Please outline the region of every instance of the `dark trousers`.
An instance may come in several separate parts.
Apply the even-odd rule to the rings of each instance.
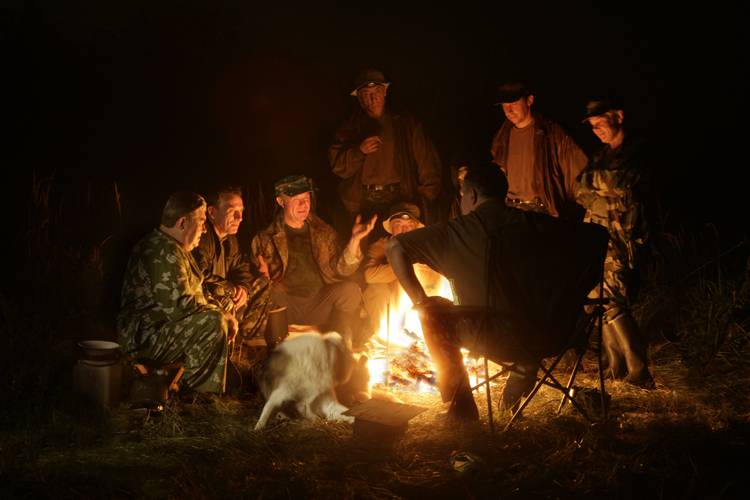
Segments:
[[[327,328],[334,329],[343,335],[351,338],[354,326],[362,301],[362,295],[359,287],[354,281],[343,281],[323,286],[315,295],[308,297],[301,297],[287,294],[282,284],[274,283],[271,289],[271,299],[275,306],[287,306],[287,319],[290,324],[301,324],[321,326]]]

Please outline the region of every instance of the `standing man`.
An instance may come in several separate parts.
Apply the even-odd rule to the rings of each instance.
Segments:
[[[144,237],[133,249],[127,267],[121,293],[121,307],[116,324],[119,340],[128,355],[136,359],[166,364],[182,361],[184,365],[183,383],[190,389],[200,392],[223,392],[224,387],[228,347],[228,339],[233,339],[237,332],[237,323],[233,316],[207,301],[203,293],[201,272],[190,252],[198,245],[201,235],[205,232],[206,206],[203,197],[191,192],[176,192],[170,196],[163,210],[159,227]]]
[[[203,289],[207,299],[235,317],[239,323],[241,338],[250,338],[262,333],[266,323],[270,294],[270,284],[260,272],[253,272],[249,258],[242,252],[236,235],[243,218],[244,207],[241,188],[225,186],[210,192],[207,201],[207,228],[198,246],[191,252],[204,276]]]
[[[409,201],[421,207],[427,223],[433,223],[439,218],[435,204],[441,189],[441,162],[434,145],[426,135],[421,124],[409,113],[393,113],[386,106],[386,97],[390,83],[381,71],[367,68],[358,75],[351,95],[357,98],[358,105],[348,120],[337,132],[335,142],[329,147],[329,161],[334,173],[343,179],[338,189],[343,202],[351,217],[360,213],[367,217],[376,214],[382,217],[390,206],[399,201]]]
[[[535,93],[523,82],[509,82],[500,86],[500,99],[496,105],[501,105],[506,119],[492,141],[491,152],[493,160],[506,174],[509,186],[506,203],[510,206],[529,211],[546,213],[553,216],[576,219],[581,217],[574,197],[575,179],[587,164],[587,156],[558,124],[532,111]]]
[[[611,99],[596,99],[588,103],[584,122],[588,122],[593,132],[603,144],[603,148],[596,153],[589,164],[579,177],[575,198],[586,209],[584,221],[599,224],[607,229],[610,236],[604,270],[604,295],[609,300],[606,306],[602,340],[613,378],[646,388],[654,388],[654,382],[648,368],[647,341],[632,314],[632,305],[637,296],[640,259],[648,234],[646,215],[647,171],[642,144],[626,133],[623,106]],[[591,296],[599,297],[599,287],[591,291]]]
[[[346,279],[357,270],[363,258],[360,243],[373,229],[376,217],[364,224],[360,223],[360,216],[356,218],[348,244],[342,250],[335,230],[311,212],[313,184],[305,175],[293,175],[275,182],[275,195],[280,211],[270,226],[255,236],[252,242],[252,252],[260,267],[264,269],[271,283],[271,299],[275,306],[287,306],[287,318],[290,323],[319,325],[326,324],[351,340],[358,320],[362,299],[360,288],[354,281]]]

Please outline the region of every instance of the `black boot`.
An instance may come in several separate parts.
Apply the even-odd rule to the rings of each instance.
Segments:
[[[478,409],[474,400],[472,392],[468,386],[468,382],[463,382],[456,391],[447,414],[448,417],[454,420],[462,422],[476,422],[479,418]]]
[[[272,348],[276,345],[284,340],[288,335],[288,324],[287,307],[277,307],[270,310],[268,314],[268,318],[264,336],[268,349]]]
[[[523,366],[516,363],[515,367],[520,371],[511,371],[501,396],[500,407],[501,413],[504,412],[514,413],[520,407],[521,399],[529,394],[534,387],[536,380],[536,365]]]
[[[349,312],[334,309],[329,320],[326,325],[331,329],[339,333],[350,349],[353,345],[353,344],[359,324],[359,311]]]
[[[623,379],[628,374],[623,346],[620,345],[617,333],[612,321],[603,325],[602,336],[603,354],[607,359],[607,365],[613,379]]]

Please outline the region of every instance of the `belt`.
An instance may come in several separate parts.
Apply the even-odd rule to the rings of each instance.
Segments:
[[[506,204],[507,206],[521,209],[531,211],[547,213],[547,208],[543,202],[536,196],[533,200],[526,200],[515,198],[506,198]]]
[[[383,185],[369,184],[363,185],[365,190],[370,191],[394,191],[400,188],[400,183],[394,183],[392,184]]]
[[[535,198],[531,200],[525,200],[517,198],[506,198],[506,204],[511,205],[526,205],[543,207],[544,203],[538,198]]]

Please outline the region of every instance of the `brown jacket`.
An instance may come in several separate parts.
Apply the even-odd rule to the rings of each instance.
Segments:
[[[580,218],[581,212],[575,202],[575,192],[576,178],[588,162],[586,155],[558,124],[539,115],[535,115],[533,127],[535,127],[533,184],[538,188],[537,195],[548,209],[551,215],[569,218]],[[509,183],[513,183],[514,172],[509,172],[507,168],[508,148],[512,123],[506,119],[493,139],[491,149],[494,163],[498,164],[508,178]]]
[[[345,254],[338,240],[338,236],[334,229],[314,214],[310,214],[307,220],[310,230],[310,234],[313,257],[319,268],[323,281],[328,284],[340,281],[356,271],[363,257],[361,253],[351,261],[347,261]],[[256,235],[252,241],[251,248],[254,261],[257,266],[257,257],[262,255],[268,267],[269,274],[272,282],[280,282],[284,277],[288,264],[288,249],[283,217],[284,213],[280,212],[274,221],[267,228]]]
[[[421,124],[410,114],[391,114],[396,142],[394,154],[395,165],[400,178],[402,199],[420,202],[420,197],[433,202],[439,194],[441,187],[441,164],[439,156],[431,140],[427,137]],[[366,137],[376,134],[377,122],[358,109],[338,131],[334,143],[329,148],[329,161],[334,173],[343,179],[340,184],[339,191],[342,201],[349,212],[356,213],[360,211],[363,195],[361,175],[365,157],[358,147]]]

